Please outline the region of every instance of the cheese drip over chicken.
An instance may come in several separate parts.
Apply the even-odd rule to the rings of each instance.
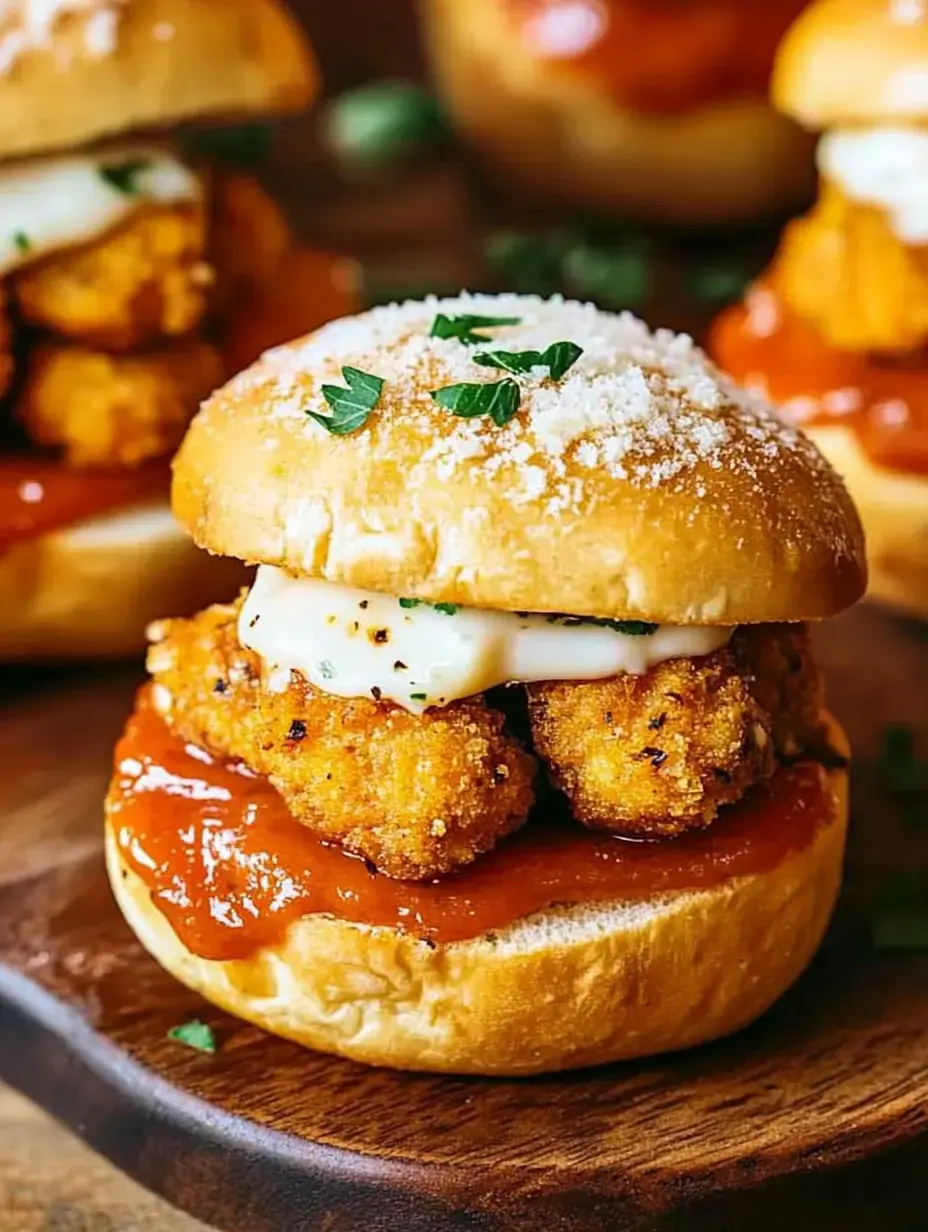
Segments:
[[[415,714],[508,683],[548,680],[591,680],[627,673],[641,674],[667,659],[705,655],[728,643],[730,628],[643,625],[639,622],[591,622],[576,617],[491,611],[394,597],[309,578],[293,578],[280,569],[262,565],[239,617],[239,641],[262,658],[270,688],[287,688],[291,670],[298,672],[319,690],[342,697],[361,697],[390,700]]]
[[[57,250],[89,243],[124,222],[139,208],[151,204],[179,204],[198,200],[203,193],[199,177],[168,151],[152,145],[126,145],[87,152],[16,162],[0,168],[0,277]]]
[[[888,213],[893,230],[900,240],[911,245],[928,244],[928,130],[901,126],[837,130],[824,135],[818,146],[817,160],[821,174],[839,186],[847,196],[857,201],[884,209]]]

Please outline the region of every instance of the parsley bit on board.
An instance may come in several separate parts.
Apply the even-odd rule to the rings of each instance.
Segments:
[[[125,196],[136,196],[141,191],[137,181],[140,174],[152,167],[149,159],[130,159],[120,163],[108,164],[101,164],[98,169],[101,178],[115,190]]]
[[[168,1038],[197,1051],[213,1054],[217,1052],[217,1044],[214,1032],[210,1026],[197,1019],[176,1026],[168,1031]]]

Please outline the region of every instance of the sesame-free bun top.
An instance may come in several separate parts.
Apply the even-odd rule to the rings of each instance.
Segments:
[[[311,53],[299,29],[279,0],[10,0],[0,6],[0,160],[85,144],[108,135],[135,129],[165,127],[184,120],[221,116],[237,117],[295,110],[308,104],[315,90],[317,75]]]
[[[463,295],[387,307],[340,320],[271,352],[208,399],[193,423],[174,463],[173,508],[196,541],[210,551],[381,592],[494,609],[545,611],[673,623],[732,623],[829,617],[860,597],[866,582],[862,533],[856,512],[839,478],[807,439],[727,379],[686,336],[649,329],[629,314],[615,315],[578,302],[523,296]],[[509,374],[474,362],[480,352],[540,350],[561,339],[581,345],[584,354],[557,382],[542,367],[514,377],[522,397],[516,416],[501,428],[486,416],[460,419],[436,403],[429,392],[446,385],[504,380]],[[341,384],[345,364],[385,380],[380,399],[363,426],[346,436],[331,435],[306,412],[329,414],[321,386]],[[519,324],[484,329],[493,342],[477,345],[429,336],[437,313],[519,318]]]
[[[928,4],[923,0],[819,0],[803,12],[791,28],[779,50],[772,82],[772,96],[777,107],[810,129],[821,129],[842,124],[876,124],[890,122],[923,122],[928,120]]]

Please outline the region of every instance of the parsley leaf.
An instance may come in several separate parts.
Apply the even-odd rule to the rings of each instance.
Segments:
[[[928,952],[928,888],[919,875],[903,873],[892,876],[880,887],[872,903],[870,924],[874,948],[883,951]]]
[[[411,693],[410,696],[410,700],[419,701],[423,701],[427,699],[427,693]]]
[[[517,413],[521,397],[519,386],[510,377],[498,382],[486,383],[461,383],[448,386],[431,392],[432,398],[442,407],[458,417],[471,418],[486,415],[499,427],[505,426]]]
[[[436,611],[449,616],[456,614],[459,609],[459,605],[451,603],[443,603],[439,602],[432,605]]]
[[[493,340],[489,335],[474,332],[485,327],[520,324],[522,318],[485,316],[473,314],[464,314],[453,316],[437,314],[430,330],[430,336],[443,339],[457,339],[468,346]]]
[[[639,621],[625,621],[606,618],[582,617],[569,615],[553,614],[546,617],[549,623],[561,624],[566,627],[574,627],[586,625],[608,628],[615,632],[628,636],[645,636],[653,634],[659,626],[655,623]]]
[[[551,344],[545,351],[529,350],[515,352],[502,350],[489,352],[479,352],[474,357],[474,362],[483,366],[491,367],[514,373],[526,373],[537,367],[548,366],[551,379],[559,380],[583,353],[583,349],[573,342],[563,341]]]
[[[22,231],[16,231],[13,236],[13,241],[16,248],[20,253],[24,254],[29,252],[31,248],[31,243],[27,235]]]
[[[168,1038],[198,1051],[212,1054],[217,1052],[217,1044],[214,1033],[211,1027],[199,1020],[195,1019],[175,1027],[168,1031]]]
[[[137,181],[138,176],[152,166],[150,160],[144,159],[130,159],[120,163],[108,164],[101,164],[98,169],[101,178],[119,193],[126,196],[136,196],[140,190]]]
[[[342,370],[342,376],[348,385],[348,389],[328,384],[322,386],[322,394],[332,413],[329,417],[309,410],[308,415],[333,435],[347,435],[364,426],[370,414],[379,400],[384,384],[384,379],[346,365]]]
[[[400,597],[398,600],[399,606],[404,609],[411,609],[418,606],[422,603],[421,599],[409,597]]]

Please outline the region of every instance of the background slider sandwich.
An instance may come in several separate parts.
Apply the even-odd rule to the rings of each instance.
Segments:
[[[857,599],[865,584],[861,530],[843,486],[809,442],[723,378],[688,339],[577,303],[514,296],[461,298],[376,309],[274,351],[206,402],[175,460],[173,509],[201,546],[260,565],[253,589],[236,603],[152,628],[151,676],[120,744],[106,812],[110,877],[121,908],[146,947],[177,977],[235,1013],[312,1046],[383,1065],[480,1073],[534,1073],[684,1047],[731,1031],[756,1017],[805,968],[825,929],[839,884],[846,818],[845,740],[826,711],[803,622],[829,616]]]

